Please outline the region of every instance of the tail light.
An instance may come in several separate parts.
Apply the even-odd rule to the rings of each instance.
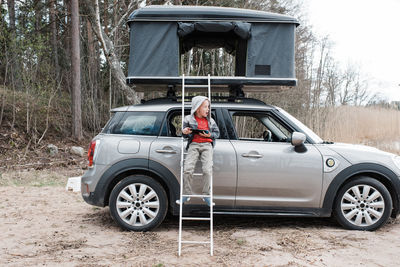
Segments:
[[[95,148],[96,148],[97,141],[93,140],[92,140],[89,146],[88,153],[88,166],[91,167],[93,166],[93,160],[95,152]]]

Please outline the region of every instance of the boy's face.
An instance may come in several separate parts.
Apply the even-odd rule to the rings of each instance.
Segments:
[[[197,117],[202,118],[207,117],[209,112],[209,101],[207,100],[206,99],[196,111],[195,113]]]

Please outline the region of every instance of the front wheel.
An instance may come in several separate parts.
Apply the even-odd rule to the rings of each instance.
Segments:
[[[375,179],[368,177],[359,177],[343,186],[338,193],[336,199],[334,213],[337,220],[343,227],[353,230],[365,230],[370,231],[375,230],[383,225],[388,219],[392,210],[392,199],[390,194],[386,187],[380,182]]]
[[[114,187],[110,195],[109,204],[111,216],[123,229],[134,231],[148,231],[158,226],[164,219],[167,211],[168,203],[166,192],[160,184],[151,177],[142,175],[133,175],[125,178]]]

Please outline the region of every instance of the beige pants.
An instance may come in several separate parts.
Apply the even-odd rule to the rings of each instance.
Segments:
[[[184,167],[184,194],[193,194],[191,185],[193,178],[193,173],[195,168],[196,162],[200,159],[202,163],[202,170],[203,174],[204,184],[202,192],[203,195],[208,195],[210,192],[210,180],[212,175],[213,159],[213,149],[212,144],[208,142],[206,143],[198,143],[192,142],[189,146],[187,155],[185,160]]]

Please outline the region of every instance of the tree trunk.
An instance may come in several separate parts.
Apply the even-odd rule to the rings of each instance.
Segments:
[[[16,22],[15,11],[15,1],[13,0],[8,0],[7,3],[9,17],[10,39],[10,48],[8,52],[10,53],[10,73],[11,79],[10,79],[15,85],[17,90],[21,90],[22,85],[21,84],[19,77],[18,60],[17,54],[16,35],[16,27],[15,20]]]
[[[41,11],[42,8],[41,5],[41,1],[39,0],[35,0],[34,4],[35,16],[35,29],[38,35],[41,27],[42,12]]]
[[[11,33],[15,33],[15,1],[13,0],[8,0],[7,2],[8,10],[10,25],[10,29]]]
[[[120,60],[115,52],[115,47],[111,40],[105,33],[101,25],[100,18],[100,14],[98,0],[95,0],[93,5],[93,2],[89,0],[81,0],[84,4],[83,7],[87,16],[100,43],[108,63],[111,69],[114,78],[115,78],[121,89],[125,94],[129,104],[139,103],[139,99],[135,91],[126,84],[126,77],[124,74],[120,64]]]
[[[104,0],[104,17],[103,21],[105,34],[107,35],[109,34],[108,27],[109,25],[108,10],[109,12],[108,8],[109,8],[108,0]]]
[[[71,59],[72,81],[72,90],[71,88],[72,96],[72,136],[78,140],[81,140],[83,136],[82,135],[81,101],[80,74],[80,65],[79,28],[79,5],[78,0],[71,0]]]
[[[101,127],[98,124],[99,120],[98,105],[97,106],[98,100],[97,98],[98,94],[98,78],[97,80],[98,74],[98,69],[97,62],[95,59],[96,55],[95,46],[95,40],[94,40],[92,27],[89,21],[90,20],[86,20],[87,36],[87,45],[88,49],[87,53],[88,61],[88,86],[90,89],[90,96],[93,108],[92,108],[93,128],[94,129]]]
[[[62,48],[63,50],[60,54],[69,55],[63,57],[62,61],[61,62],[66,66],[70,66],[71,62],[71,58],[69,56],[71,54],[71,1],[69,0],[63,0],[63,4],[64,8],[62,12],[63,12],[63,18],[65,26],[64,33],[63,44]],[[68,93],[72,95],[71,88],[72,88],[71,81],[71,74],[70,70],[66,70],[65,73],[63,71],[63,81],[65,84],[65,86],[63,86],[64,90],[68,90]]]
[[[58,60],[58,56],[57,37],[57,28],[56,19],[57,13],[56,4],[56,0],[50,0],[49,3],[50,22],[51,32],[51,44],[53,57],[54,69],[57,82],[59,77],[60,72],[60,68]]]

